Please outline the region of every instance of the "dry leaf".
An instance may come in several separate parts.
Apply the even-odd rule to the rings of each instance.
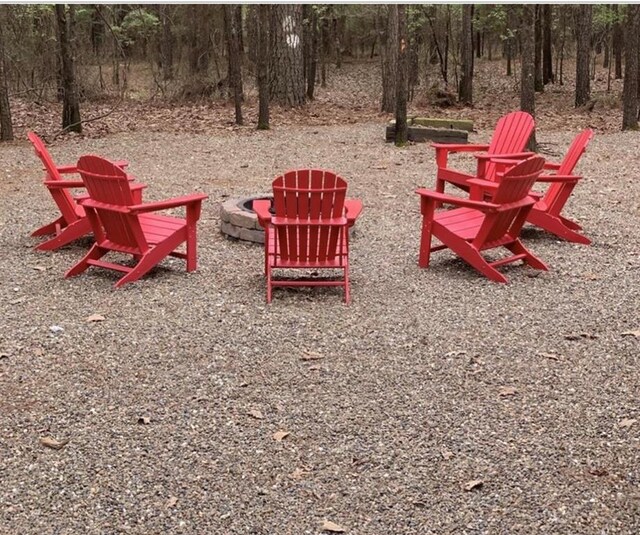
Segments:
[[[319,360],[324,358],[324,356],[316,352],[309,351],[305,350],[303,355],[300,358],[300,360],[305,361],[310,361]]]
[[[50,436],[40,438],[40,443],[44,446],[55,450],[59,450],[63,448],[69,441],[69,439],[66,439],[59,441],[54,438]]]
[[[559,356],[557,354],[553,353],[549,353],[541,352],[539,355],[549,359],[557,361],[559,360]]]
[[[170,508],[174,507],[177,503],[178,502],[178,498],[174,496],[171,496],[168,500],[166,504],[166,508]]]
[[[606,469],[602,468],[592,468],[588,470],[590,474],[595,476],[600,477],[608,475],[608,471]]]
[[[88,317],[87,317],[85,321],[88,322],[98,322],[105,321],[105,317],[99,314],[93,314]]]
[[[290,432],[280,430],[273,434],[273,439],[279,442],[286,438],[286,437],[290,435]]]
[[[138,420],[138,424],[145,425],[151,424],[150,423],[150,417],[145,416],[143,417],[139,417]]]
[[[622,420],[621,420],[619,424],[617,425],[621,428],[628,428],[632,426],[637,420],[635,419],[626,418]]]
[[[339,533],[343,533],[347,530],[341,526],[331,521],[325,520],[324,519],[321,529],[324,531]]]
[[[502,397],[512,396],[516,394],[518,390],[514,387],[501,387],[499,390],[499,395]]]
[[[37,265],[33,266],[32,265],[32,269],[41,272],[46,270],[46,267],[41,266]]]
[[[441,454],[444,460],[448,460],[452,458],[454,456],[453,452],[450,451],[444,448],[441,450]]]
[[[632,336],[638,338],[640,337],[640,329],[636,329],[638,330],[626,331],[621,333],[622,336]]]
[[[247,413],[247,414],[252,417],[256,419],[264,419],[264,417],[260,410],[252,410]]]
[[[296,468],[290,475],[291,478],[296,479],[301,479],[309,474],[309,472],[304,470],[301,468]]]
[[[483,487],[484,481],[480,479],[476,479],[478,480],[472,480],[466,483],[463,487],[465,491],[469,492],[475,489]]]

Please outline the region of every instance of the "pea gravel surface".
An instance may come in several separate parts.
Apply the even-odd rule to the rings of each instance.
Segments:
[[[448,251],[434,253],[430,269],[417,268],[420,221],[417,187],[434,186],[434,151],[425,144],[399,149],[383,142],[384,124],[320,127],[281,127],[268,132],[218,130],[208,135],[124,133],[101,139],[66,139],[50,148],[58,164],[72,163],[85,152],[131,161],[130,172],[148,185],[145,200],[159,200],[196,191],[209,193],[199,225],[199,267],[188,275],[181,260],[168,259],[141,281],[114,291],[118,274],[94,268],[71,280],[62,277],[90,246],[90,237],[53,253],[37,253],[31,231],[58,216],[52,200],[41,182],[41,168],[26,141],[0,146],[0,269],[2,273],[0,313],[0,532],[8,534],[214,533],[219,534],[312,534],[344,531],[353,534],[509,533],[597,534],[640,533],[640,238],[640,163],[637,133],[597,134],[578,168],[583,177],[564,213],[582,224],[593,246],[568,244],[531,227],[524,230],[525,243],[552,268],[542,273],[518,264],[500,268],[511,281],[507,286],[489,282]],[[299,167],[329,167],[348,179],[350,196],[363,199],[364,209],[351,244],[352,305],[343,304],[341,289],[275,289],[273,304],[266,306],[262,247],[225,239],[219,232],[219,205],[225,198],[267,192],[276,173]],[[558,160],[577,132],[537,132],[545,155]],[[452,164],[472,170],[473,157],[455,155]],[[480,131],[472,141],[486,141],[492,132]]]

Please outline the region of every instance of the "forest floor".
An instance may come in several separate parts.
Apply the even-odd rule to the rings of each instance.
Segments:
[[[117,274],[96,269],[66,281],[62,274],[86,252],[88,238],[53,253],[38,253],[29,232],[57,216],[53,203],[41,182],[41,168],[26,141],[0,147],[0,269],[4,275],[0,291],[0,524],[7,533],[118,533],[313,534],[340,527],[350,534],[511,533],[587,534],[640,532],[640,305],[638,298],[640,266],[638,133],[599,130],[578,168],[583,177],[565,213],[582,223],[592,246],[570,244],[528,227],[524,242],[551,267],[547,273],[517,265],[501,268],[510,280],[508,286],[489,282],[449,252],[435,253],[429,270],[417,268],[420,216],[415,187],[433,186],[436,170],[432,148],[420,143],[400,149],[384,142],[384,116],[361,116],[345,106],[341,114],[358,117],[358,124],[280,124],[271,131],[203,127],[203,131],[123,129],[105,135],[61,136],[51,149],[57,163],[71,163],[86,152],[130,160],[132,174],[149,185],[144,198],[154,201],[199,190],[208,193],[199,227],[199,271],[186,275],[182,261],[169,259],[141,281],[114,292]],[[262,247],[226,239],[219,233],[219,201],[268,190],[275,174],[296,167],[333,168],[349,181],[349,193],[365,203],[351,246],[352,304],[345,307],[338,289],[276,290],[272,305],[266,306]],[[547,155],[562,155],[578,129],[594,123],[592,114],[579,124],[542,123],[537,136]],[[70,441],[59,451],[43,446],[41,437]],[[472,135],[472,142],[489,140],[491,123]],[[460,154],[452,163],[471,170],[471,160]]]

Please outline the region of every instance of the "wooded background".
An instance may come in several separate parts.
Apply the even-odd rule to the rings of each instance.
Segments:
[[[87,103],[151,100],[193,102],[231,99],[235,106],[235,122],[242,125],[247,93],[255,94],[259,108],[257,127],[270,128],[269,110],[275,105],[296,109],[313,100],[318,86],[329,86],[328,66],[340,69],[345,61],[379,62],[381,75],[379,87],[379,111],[397,114],[397,142],[403,143],[402,131],[408,102],[420,95],[433,106],[474,106],[474,66],[481,61],[495,62],[493,77],[512,77],[520,94],[520,108],[535,114],[536,95],[551,85],[572,84],[575,108],[594,108],[590,87],[598,69],[606,69],[608,92],[616,79],[624,79],[622,93],[614,94],[614,105],[622,109],[622,129],[636,129],[638,122],[640,5],[294,5],[130,5],[0,5],[0,139],[13,139],[11,106],[15,102],[62,102],[61,130],[81,132],[83,125],[100,117],[83,118],[81,111]],[[141,71],[149,74],[143,84],[137,82]]]

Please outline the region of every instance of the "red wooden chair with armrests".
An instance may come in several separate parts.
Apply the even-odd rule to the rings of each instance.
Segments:
[[[115,283],[116,288],[139,279],[168,255],[185,259],[188,273],[197,268],[197,252],[196,225],[201,213],[201,202],[209,196],[202,194],[194,194],[168,200],[141,204],[136,201],[127,174],[113,163],[96,156],[88,155],[80,158],[77,167],[89,194],[89,198],[80,200],[80,204],[84,207],[96,241],[86,256],[66,273],[66,277],[78,275],[92,265],[127,273]],[[132,255],[137,262],[133,267],[102,261],[102,257],[111,251]],[[149,213],[178,207],[186,207],[186,219]],[[180,252],[176,250],[182,243],[186,243],[186,252]]]
[[[465,190],[469,190],[468,180],[475,178],[487,180],[495,180],[496,166],[492,159],[497,157],[508,158],[531,157],[534,153],[524,151],[535,126],[533,117],[525,112],[519,111],[510,113],[500,118],[496,125],[490,144],[448,144],[436,143],[432,144],[436,151],[437,174],[436,179],[436,192],[444,192],[446,182]],[[457,152],[477,152],[484,151],[474,155],[477,160],[477,169],[475,175],[456,170],[448,167],[448,155]]]
[[[506,283],[508,279],[495,268],[501,265],[521,260],[535,268],[545,270],[549,268],[526,248],[519,239],[520,232],[528,214],[535,203],[535,199],[529,196],[529,192],[543,168],[544,158],[534,156],[512,167],[503,177],[493,192],[492,202],[454,197],[443,193],[422,189],[415,191],[421,196],[422,230],[419,258],[419,266],[425,268],[429,266],[431,252],[449,248],[478,271],[493,281]],[[481,252],[503,246],[514,254],[491,262],[485,259]],[[495,183],[478,179],[470,179],[470,186],[482,189],[485,184],[495,187]],[[450,204],[458,207],[451,210],[435,211],[436,206],[441,203]],[[432,237],[436,237],[443,245],[431,246]]]
[[[593,130],[585,129],[575,137],[561,163],[545,162],[544,169],[556,172],[549,174],[542,174],[537,178],[537,183],[548,183],[549,187],[543,192],[532,191],[531,194],[537,201],[528,216],[527,221],[567,241],[589,245],[591,240],[579,232],[583,229],[579,224],[561,215],[561,213],[569,199],[574,189],[582,177],[573,173],[580,159],[594,135]],[[515,164],[518,160],[502,159],[497,159],[493,162],[501,171]]]
[[[74,180],[65,180],[62,175],[79,174],[75,165],[56,166],[53,160],[42,140],[34,132],[28,132],[28,138],[32,144],[36,154],[43,164],[45,173],[44,182],[60,212],[60,216],[56,220],[41,227],[33,232],[31,236],[55,235],[50,239],[40,244],[35,248],[42,251],[54,250],[70,243],[90,233],[91,229],[83,208],[78,204],[78,200],[86,196],[72,196],[69,190],[77,188],[85,188],[80,179]],[[137,184],[134,189],[138,198],[141,199],[141,190],[146,186],[142,184]],[[119,167],[124,168],[129,164],[125,161],[115,162]]]
[[[362,210],[362,203],[358,200],[346,200],[347,182],[333,172],[315,169],[302,169],[287,172],[273,181],[273,215],[270,211],[270,201],[254,201],[254,207],[261,225],[265,230],[265,273],[267,280],[267,303],[271,302],[273,288],[287,286],[343,286],[345,302],[350,303],[349,268],[349,230]],[[274,279],[273,274],[274,269],[337,269],[343,272],[342,279]]]

